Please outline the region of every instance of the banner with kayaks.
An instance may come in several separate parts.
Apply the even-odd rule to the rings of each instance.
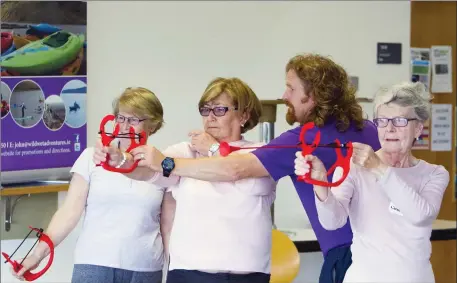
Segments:
[[[1,172],[63,168],[71,167],[81,153],[86,148],[87,132],[86,126],[87,118],[86,112],[87,80],[86,66],[87,42],[85,18],[83,24],[64,23],[60,24],[41,22],[35,23],[26,21],[31,10],[26,9],[12,13],[2,13],[1,26],[1,52],[0,56],[1,84]],[[59,13],[59,11],[37,11],[43,14],[43,19],[49,19],[51,13]],[[3,19],[4,16],[18,15],[17,19]],[[62,5],[66,5],[65,1],[60,1]],[[81,13],[80,9],[74,13]]]

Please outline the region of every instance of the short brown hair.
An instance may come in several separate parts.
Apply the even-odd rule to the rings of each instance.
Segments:
[[[249,112],[249,118],[241,129],[241,132],[244,133],[253,128],[258,124],[261,115],[262,109],[261,103],[251,88],[244,82],[238,78],[226,78],[218,77],[210,82],[204,92],[198,104],[199,108],[204,106],[208,102],[213,100],[223,93],[226,93],[231,99],[235,107],[242,113]]]
[[[156,133],[163,125],[164,121],[163,116],[164,114],[162,104],[153,92],[145,88],[139,87],[134,88],[130,87],[126,88],[119,98],[114,101],[113,106],[114,114],[117,115],[120,107],[126,108],[126,111],[131,112],[140,117],[148,119],[144,121],[146,129],[150,130],[152,134]]]
[[[363,112],[362,108],[356,100],[355,94],[356,90],[351,86],[347,73],[342,67],[328,58],[314,54],[302,54],[294,57],[289,61],[286,67],[286,73],[290,70],[294,70],[303,83],[306,94],[311,93],[316,104],[315,108],[311,112],[307,120],[312,121],[319,127],[324,125],[330,117],[336,120],[337,129],[345,132],[353,121],[358,129],[362,129],[364,124]]]

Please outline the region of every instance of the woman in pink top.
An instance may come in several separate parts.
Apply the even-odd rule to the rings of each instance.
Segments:
[[[132,178],[143,180],[168,188],[168,192],[164,197],[164,208],[167,212],[175,210],[173,219],[162,219],[162,231],[171,230],[171,236],[165,231],[164,239],[169,242],[170,262],[167,283],[214,283],[223,282],[270,283],[272,219],[270,209],[275,197],[276,183],[269,177],[245,179],[232,182],[210,182],[170,175],[174,158],[196,158],[204,156],[210,157],[218,155],[219,142],[224,141],[235,147],[260,146],[261,144],[248,141],[243,138],[242,134],[253,128],[258,124],[261,113],[261,104],[256,95],[247,84],[236,78],[217,78],[208,85],[198,104],[198,108],[203,120],[204,130],[190,131],[190,142],[184,142],[171,146],[165,150],[167,157],[164,162],[164,176],[156,172],[149,174],[137,174],[138,170],[128,175]],[[145,146],[134,149],[131,154],[121,154],[112,148],[100,149],[94,156],[96,162],[105,160],[106,153],[110,153],[110,161],[112,165],[120,164],[125,155],[125,167],[130,167],[134,155],[144,155],[144,159],[148,160],[149,149]],[[250,150],[244,149],[233,154],[245,153]]]
[[[349,218],[354,235],[351,248],[353,262],[346,274],[344,282],[409,282],[434,282],[434,275],[430,261],[432,224],[439,212],[443,195],[449,181],[449,174],[443,166],[428,163],[413,156],[411,150],[414,143],[422,133],[424,122],[428,120],[430,115],[430,100],[423,83],[407,83],[397,84],[389,89],[382,89],[377,95],[375,101],[375,119],[382,148],[375,153],[369,145],[355,143],[350,172],[346,179],[340,186],[331,189],[314,185],[315,197],[319,219],[325,229],[334,230],[343,226]],[[304,157],[298,152],[295,164],[296,175],[301,175],[309,172],[308,160],[312,165],[311,176],[315,179],[326,180],[326,169],[317,157],[310,155]]]

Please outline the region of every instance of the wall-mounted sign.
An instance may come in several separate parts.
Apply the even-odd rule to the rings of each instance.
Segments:
[[[351,85],[355,88],[356,92],[359,88],[359,78],[355,76],[351,76],[349,77]]]
[[[402,47],[401,43],[378,43],[377,46],[377,63],[380,64],[401,64],[402,62]]]
[[[431,135],[431,151],[452,151],[452,110],[452,104],[432,104]]]

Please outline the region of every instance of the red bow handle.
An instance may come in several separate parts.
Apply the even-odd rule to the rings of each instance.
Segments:
[[[45,234],[38,229],[37,228],[29,227],[30,229],[39,233],[39,241],[41,241],[45,242],[48,246],[50,250],[49,260],[48,261],[46,265],[41,271],[34,273],[33,273],[28,270],[23,274],[24,279],[27,281],[33,281],[39,278],[46,273],[52,264],[53,263],[54,255],[54,245],[51,239]],[[2,254],[6,261],[11,264],[15,272],[19,272],[23,267],[22,265],[15,260],[11,260],[10,256],[4,252],[2,252]]]
[[[343,174],[339,180],[334,182],[326,182],[312,179],[310,173],[311,173],[312,165],[310,161],[307,162],[310,168],[309,172],[302,176],[297,177],[298,181],[303,181],[309,184],[321,186],[326,187],[335,187],[340,185],[346,178],[349,173],[350,167],[350,160],[352,156],[353,149],[351,141],[345,145],[348,149],[346,156],[343,156],[341,149],[342,147],[340,142],[337,138],[335,141],[336,145],[335,151],[337,156],[337,160],[327,172],[327,176],[333,173],[337,167],[342,167],[343,171]],[[300,140],[302,147],[302,155],[305,156],[311,154],[317,148],[320,141],[320,131],[317,132],[314,140],[312,144],[308,145],[305,141],[305,137],[306,131],[314,127],[314,122],[309,122],[303,126],[301,132],[300,136]]]
[[[109,146],[112,141],[119,135],[119,124],[116,124],[115,128],[112,134],[109,136],[105,130],[106,125],[109,121],[113,121],[115,118],[115,116],[111,114],[105,116],[102,120],[100,124],[100,133],[103,146]],[[131,142],[129,147],[126,151],[127,153],[137,147],[141,145],[145,145],[147,141],[145,131],[142,131],[139,135],[139,142],[136,141],[136,137],[134,128],[130,127],[129,131],[129,135]],[[140,160],[136,160],[130,168],[117,168],[110,166],[108,162],[102,162],[96,166],[102,166],[106,170],[114,172],[123,173],[130,173],[136,169]],[[107,154],[107,160],[109,160],[109,154]]]
[[[320,142],[320,131],[317,132],[313,142],[311,143],[313,144],[307,144],[305,138],[306,132],[311,129],[316,125],[312,122],[308,122],[302,126],[300,136],[300,142],[302,149],[302,156],[311,155],[318,146]],[[310,174],[312,166],[311,162],[307,161],[309,162],[307,162],[310,168],[309,172],[302,176],[298,176],[298,181],[303,181],[309,183],[312,181]]]

